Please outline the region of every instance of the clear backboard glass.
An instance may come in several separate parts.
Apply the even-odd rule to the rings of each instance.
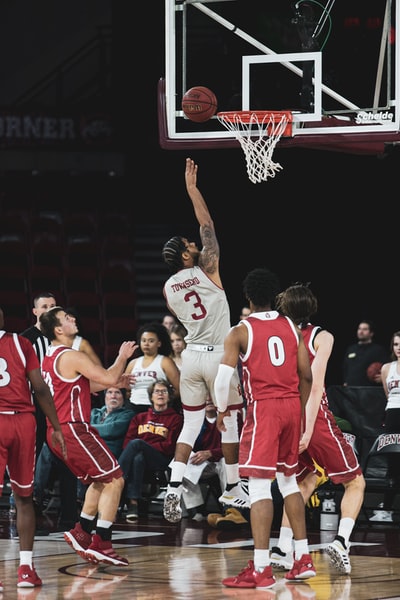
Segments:
[[[293,114],[292,138],[281,138],[280,145],[293,145],[343,148],[350,152],[380,153],[387,144],[398,143],[399,127],[399,54],[395,33],[399,23],[399,0],[331,0],[290,2],[286,0],[215,0],[191,1],[165,0],[165,76],[160,80],[158,93],[160,145],[165,148],[234,146],[237,142],[215,116],[205,123],[194,123],[187,118],[181,109],[182,96],[189,88],[199,85],[211,88],[218,99],[218,111],[263,110],[290,110]]]

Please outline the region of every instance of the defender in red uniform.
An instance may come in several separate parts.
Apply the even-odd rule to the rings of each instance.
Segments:
[[[227,400],[230,379],[240,357],[242,364],[243,387],[247,403],[247,412],[241,435],[239,449],[239,467],[241,477],[249,477],[250,515],[251,527],[254,540],[254,558],[238,576],[225,578],[222,583],[227,587],[248,588],[270,588],[276,583],[272,572],[269,544],[273,515],[273,505],[271,483],[276,478],[294,534],[295,542],[295,559],[292,569],[286,576],[286,580],[300,580],[315,576],[316,572],[310,555],[306,535],[305,508],[296,480],[302,412],[311,392],[312,378],[309,357],[300,331],[290,319],[273,310],[273,301],[279,290],[278,278],[267,269],[259,268],[249,272],[244,281],[244,294],[250,303],[251,315],[231,329],[225,340],[224,352],[215,383],[218,411],[218,426],[223,429],[225,415],[230,412]]]
[[[112,546],[112,525],[115,519],[124,483],[122,472],[118,462],[95,428],[90,425],[91,409],[91,392],[99,391],[109,386],[129,387],[129,376],[123,376],[126,362],[138,346],[132,341],[122,342],[116,361],[107,369],[93,361],[85,352],[73,350],[71,346],[77,331],[76,319],[58,306],[42,314],[40,318],[41,330],[52,341],[42,362],[43,375],[53,394],[55,404],[68,449],[68,456],[65,463],[83,484],[89,484],[79,521],[73,529],[64,533],[65,539],[82,558],[94,563],[100,562],[115,565],[128,565],[127,559],[118,555]],[[52,428],[49,422],[47,434],[47,438],[51,438]],[[63,458],[56,449],[54,453]],[[95,527],[96,532],[92,537],[92,531]]]
[[[31,386],[36,399],[52,427],[52,434],[49,438],[49,445],[54,446],[59,445],[59,454],[66,457],[65,442],[49,388],[44,382],[40,371],[39,360],[30,341],[24,337],[4,330],[4,312],[0,309],[0,487],[0,496],[4,486],[4,474],[7,467],[16,506],[16,524],[19,536],[20,556],[20,565],[18,569],[18,587],[32,587],[41,586],[42,582],[34,568],[32,558],[36,522],[33,501],[33,486],[36,451],[36,428],[35,409],[31,393]],[[4,590],[0,581],[0,593]]]
[[[336,568],[343,573],[348,574],[352,571],[349,556],[349,539],[364,500],[365,482],[359,462],[353,449],[339,428],[329,407],[325,389],[325,377],[328,360],[331,354],[334,338],[330,332],[310,323],[310,317],[317,312],[318,306],[316,298],[307,285],[296,284],[288,288],[277,296],[277,308],[287,315],[300,327],[309,355],[313,377],[313,387],[316,391],[315,403],[308,402],[306,408],[304,430],[301,437],[299,448],[299,466],[297,472],[297,478],[305,503],[315,490],[317,475],[313,459],[321,466],[334,484],[342,484],[344,488],[340,509],[341,515],[337,534],[333,542],[328,545],[326,550]],[[292,555],[292,530],[284,513],[277,547],[271,549],[272,565],[290,569],[293,562]]]

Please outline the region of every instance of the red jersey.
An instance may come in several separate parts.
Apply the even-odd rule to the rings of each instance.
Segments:
[[[243,386],[248,405],[256,401],[280,398],[299,398],[299,380],[297,372],[297,361],[298,335],[295,326],[291,320],[275,311],[253,314],[241,323],[248,328],[248,341],[246,353],[241,355]]]
[[[11,411],[18,412],[36,412],[32,399],[30,387],[28,382],[27,375],[30,371],[40,368],[39,361],[31,343],[29,340],[15,333],[6,332],[3,330],[0,331],[0,412],[6,412]]]
[[[357,457],[352,447],[339,428],[329,406],[325,389],[324,389],[315,422],[312,436],[307,449],[299,455],[299,463],[297,477],[299,481],[303,480],[309,472],[316,472],[312,458],[325,470],[327,476],[336,484],[342,484],[353,479],[357,475],[362,473]],[[301,329],[304,341],[308,351],[311,365],[316,355],[313,341],[322,328],[309,323]]]
[[[274,478],[278,470],[288,476],[295,474],[298,466],[298,448],[300,436],[301,410],[297,361],[299,342],[297,329],[291,320],[275,311],[254,313],[241,323],[248,328],[248,337],[247,350],[241,357],[243,369],[243,388],[248,401],[245,421],[241,434],[239,450],[239,469],[241,477]]]
[[[53,451],[84,484],[95,482],[109,483],[114,478],[122,477],[122,471],[117,460],[95,428],[90,425],[91,411],[90,381],[85,376],[80,374],[72,379],[67,379],[61,376],[57,369],[57,359],[65,352],[77,352],[68,346],[54,346],[50,345],[42,362],[42,369],[43,377],[49,386],[54,398],[54,402],[68,451],[68,457],[64,458],[59,447],[53,447]],[[47,443],[51,444],[52,425],[48,420],[47,437]]]
[[[62,353],[71,351],[76,352],[72,348],[62,345],[60,346],[49,346],[42,362],[42,370],[43,378],[49,386],[54,398],[54,402],[60,424],[68,423],[81,422],[90,423],[91,415],[91,405],[90,382],[86,377],[80,374],[73,379],[65,379],[57,372],[57,359]],[[49,420],[47,425],[50,426]]]

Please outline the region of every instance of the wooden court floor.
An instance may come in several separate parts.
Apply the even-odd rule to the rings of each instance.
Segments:
[[[226,589],[220,582],[223,577],[237,574],[254,555],[250,528],[246,526],[236,531],[221,531],[209,527],[206,521],[196,522],[186,518],[178,525],[169,524],[158,514],[150,514],[132,525],[119,518],[114,528],[114,547],[131,562],[128,567],[94,566],[84,561],[64,542],[62,532],[57,532],[51,516],[43,517],[35,539],[34,560],[37,571],[43,582],[42,588],[22,589],[16,588],[19,550],[18,539],[7,509],[0,511],[0,576],[5,591],[0,595],[0,600],[86,600],[156,600],[179,599],[192,600],[234,598],[245,600],[400,600],[400,524],[376,524],[372,527],[365,523],[358,523],[354,534],[351,552],[352,572],[350,576],[337,574],[323,550],[333,537],[331,532],[310,531],[308,535],[310,547],[318,576],[301,583],[284,583],[284,572],[275,571],[277,583],[270,591]],[[277,531],[273,531],[272,542],[277,539]]]

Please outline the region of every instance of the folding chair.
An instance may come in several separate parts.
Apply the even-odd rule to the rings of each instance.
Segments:
[[[389,459],[394,458],[397,463],[400,464],[400,432],[398,433],[382,433],[377,437],[369,451],[366,458],[363,471],[366,484],[365,497],[362,510],[368,521],[368,511],[377,506],[376,502],[372,507],[369,503],[369,496],[374,494],[376,499],[376,495],[381,496],[383,501],[386,492],[393,491],[396,495],[400,493],[400,468],[394,477],[389,470]],[[400,510],[394,507],[390,508],[393,512],[393,520],[399,520]],[[397,519],[394,518],[397,514]]]

